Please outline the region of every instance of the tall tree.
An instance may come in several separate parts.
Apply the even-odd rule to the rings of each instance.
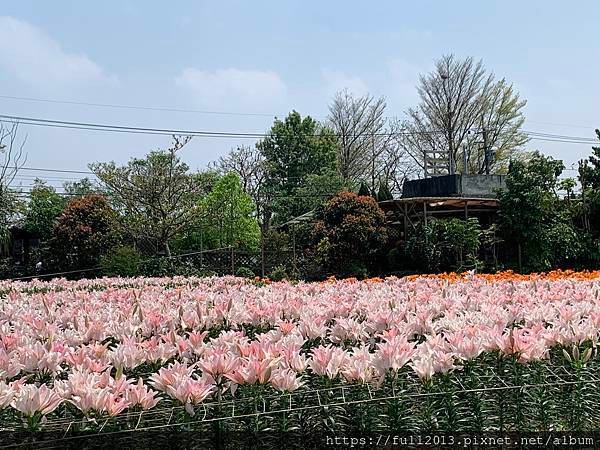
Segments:
[[[11,221],[15,216],[19,209],[19,204],[18,197],[14,191],[10,186],[13,181],[26,160],[26,155],[24,152],[24,148],[27,138],[20,139],[18,132],[18,122],[10,122],[0,121],[0,254],[4,254],[8,252],[10,241],[10,227]]]
[[[210,247],[214,248],[228,246],[237,248],[256,249],[260,238],[260,232],[258,222],[255,216],[255,207],[249,194],[245,192],[239,176],[234,172],[230,172],[219,179],[210,193],[200,201],[200,218],[199,227],[202,227],[202,239],[206,241],[205,248]]]
[[[283,223],[292,218],[307,212],[310,208],[302,198],[297,195],[298,189],[306,184],[309,175],[318,175],[336,172],[336,158],[338,142],[334,132],[329,128],[321,125],[309,116],[302,118],[298,112],[293,111],[283,121],[276,119],[268,135],[258,143],[257,147],[265,159],[266,173],[264,188],[268,195],[272,197],[272,210],[278,223]]]
[[[482,61],[476,62],[471,58],[460,60],[451,55],[445,55],[435,63],[435,70],[425,75],[421,75],[417,89],[420,99],[419,106],[408,110],[403,139],[405,147],[423,169],[437,164],[439,170],[465,171],[464,161],[467,160],[467,171],[481,173],[486,171],[486,158],[492,171],[505,170],[512,152],[519,149],[528,140],[521,128],[524,120],[522,110],[526,102],[521,100],[511,85],[504,80],[495,81],[493,74],[487,74]],[[432,155],[432,164],[425,164],[425,154]],[[439,162],[444,159],[447,163]]]
[[[241,145],[236,148],[231,150],[228,154],[219,158],[216,162],[210,165],[221,175],[225,175],[232,172],[237,174],[241,181],[243,189],[246,193],[250,195],[256,207],[256,216],[264,232],[269,222],[269,210],[268,206],[271,201],[268,190],[265,188],[264,184],[266,177],[266,162],[264,156],[256,147]]]
[[[167,256],[171,255],[170,242],[179,232],[195,220],[198,209],[197,201],[201,195],[205,193],[206,186],[198,181],[198,177],[189,173],[189,167],[178,157],[178,152],[189,142],[189,138],[174,137],[171,147],[163,151],[153,151],[143,159],[133,159],[125,166],[119,167],[114,162],[90,164],[90,168],[106,187],[106,191],[117,209],[122,215],[122,225],[137,242],[149,242],[158,250],[163,248]]]
[[[506,182],[506,189],[499,192],[501,230],[508,248],[516,248],[518,252],[519,266],[526,270],[546,270],[557,265],[562,261],[576,258],[580,245],[565,209],[561,208],[557,193],[560,175],[564,168],[562,161],[553,159],[534,152],[527,161],[514,160],[511,164]]]
[[[26,207],[24,217],[24,226],[27,231],[37,236],[43,241],[47,241],[50,237],[56,220],[63,211],[67,203],[67,199],[57,193],[53,187],[47,185],[42,180],[36,179],[30,192],[29,201]]]
[[[329,107],[328,123],[335,132],[339,142],[337,159],[339,172],[343,180],[356,186],[366,182],[371,190],[376,190],[380,184],[395,186],[401,186],[406,172],[409,168],[408,157],[405,151],[399,144],[400,123],[385,116],[386,103],[383,97],[377,99],[370,95],[356,97],[346,90],[337,93]]]
[[[66,194],[70,197],[80,197],[96,193],[100,193],[99,187],[88,178],[86,177],[76,181],[69,181],[63,183],[63,187]]]
[[[579,162],[579,181],[582,187],[583,211],[583,219],[585,228],[592,231],[596,237],[600,234],[600,146],[592,147],[592,154],[586,159]],[[596,128],[595,133],[600,141],[600,130]]]

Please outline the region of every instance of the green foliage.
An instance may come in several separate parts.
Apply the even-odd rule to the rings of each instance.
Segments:
[[[377,195],[377,201],[382,202],[380,201],[392,200],[393,196],[389,188],[386,183],[381,183]]]
[[[129,246],[120,246],[113,249],[101,258],[101,265],[103,274],[107,276],[111,276],[132,277],[140,275],[140,266],[142,259],[141,254],[133,248]]]
[[[370,190],[367,184],[363,181],[362,183],[361,181],[360,187],[358,191],[358,195],[361,196],[370,196]]]
[[[415,232],[410,235],[406,243],[405,254],[410,256],[413,267],[429,272],[450,271],[461,271],[479,268],[481,264],[479,256],[481,228],[477,219],[471,218],[466,221],[454,218],[450,219],[429,219],[427,225],[420,223]]]
[[[145,276],[156,277],[188,276],[195,276],[200,277],[217,275],[215,272],[198,267],[192,259],[160,256],[160,257],[149,258],[140,263],[140,273]]]
[[[296,190],[295,194],[297,197],[297,201],[296,205],[301,204],[301,209],[306,212],[319,208],[326,202],[328,198],[346,189],[346,184],[342,178],[334,171],[321,174],[311,174],[306,177],[305,183]]]
[[[286,268],[282,265],[278,265],[269,273],[268,278],[272,280],[273,281],[280,281],[285,280],[289,278]]]
[[[20,203],[17,196],[14,191],[1,184],[0,185],[0,256],[8,254],[10,246],[11,238],[10,227],[13,220],[17,215],[21,207]]]
[[[242,266],[238,268],[236,272],[236,276],[246,278],[255,278],[255,274],[254,273],[250,268]]]
[[[225,175],[218,180],[209,194],[199,202],[200,219],[194,232],[197,236],[202,231],[203,248],[220,248],[228,246],[245,249],[257,250],[260,240],[260,229],[255,214],[256,209],[250,196],[243,191],[239,176],[232,172]]]
[[[80,179],[79,181],[65,182],[63,185],[65,193],[70,197],[81,197],[92,194],[99,194],[101,193],[97,186],[92,183],[88,177]]]
[[[350,192],[342,192],[330,200],[318,213],[314,229],[317,251],[327,268],[340,275],[353,275],[357,266],[368,268],[375,268],[377,260],[387,240],[387,231],[385,225],[385,215],[373,198],[361,196]]]
[[[337,139],[332,130],[321,125],[309,116],[302,118],[298,112],[293,111],[283,121],[276,119],[267,137],[256,145],[265,159],[266,177],[263,189],[273,198],[272,209],[276,223],[280,224],[309,211],[314,207],[312,197],[298,197],[298,191],[301,187],[306,186],[310,175],[326,175],[334,173],[336,169]]]
[[[579,251],[577,240],[574,237],[576,233],[556,194],[559,183],[558,179],[564,168],[563,163],[535,152],[527,161],[513,161],[507,177],[506,189],[499,192],[500,208],[500,222],[502,234],[508,246],[513,246],[521,250],[521,269],[528,271],[542,271],[562,264],[575,256]],[[567,248],[560,247],[560,252],[555,245],[566,245]]]
[[[597,237],[600,237],[600,146],[592,148],[592,155],[587,159],[580,162],[579,173],[579,181],[582,187],[583,195],[583,207],[584,227],[591,230],[592,234]],[[596,130],[596,135],[600,141],[600,130]]]
[[[272,228],[265,232],[263,237],[264,241],[264,248],[265,252],[280,252],[288,250],[291,244],[291,240],[289,235],[285,232]]]
[[[196,219],[198,198],[205,193],[206,186],[198,180],[198,176],[188,173],[189,168],[179,157],[177,152],[183,148],[189,140],[175,137],[171,147],[165,151],[152,151],[144,159],[132,158],[126,166],[117,166],[114,162],[90,164],[90,168],[106,186],[108,195],[115,207],[121,214],[121,223],[131,237],[142,242],[149,242],[170,256],[170,244],[173,238],[188,226]]]
[[[67,200],[56,192],[54,188],[45,184],[44,182],[38,179],[35,182],[30,194],[30,198],[25,210],[24,219],[24,226],[27,231],[38,237],[45,242],[51,235],[56,219],[62,212],[67,204]]]
[[[85,269],[97,266],[101,257],[110,251],[118,241],[118,236],[115,232],[115,214],[103,196],[94,194],[71,200],[54,226],[49,244],[49,258],[54,268],[62,270]]]

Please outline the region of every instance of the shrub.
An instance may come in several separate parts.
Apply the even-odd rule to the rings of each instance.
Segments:
[[[197,277],[208,276],[207,271],[197,267],[192,260],[185,260],[177,258],[161,257],[156,257],[151,260],[143,261],[140,266],[141,273],[145,276],[161,277],[182,276],[199,276]]]
[[[65,270],[80,269],[85,269],[97,266],[101,257],[111,250],[118,241],[118,237],[115,232],[116,226],[115,214],[104,197],[96,194],[92,194],[84,197],[73,199],[59,217],[52,231],[52,237],[49,244],[49,257],[54,268]]]
[[[317,214],[318,219],[314,227],[316,242],[317,253],[323,261],[325,266],[338,275],[345,276],[353,276],[354,268],[361,267],[361,271],[375,268],[387,239],[387,231],[385,225],[385,215],[373,198],[359,195],[349,192],[342,192],[331,199]]]
[[[140,253],[132,247],[126,246],[122,246],[113,249],[101,259],[101,265],[103,274],[107,276],[113,276],[132,277],[140,275],[140,266],[142,259]]]
[[[415,268],[429,272],[450,271],[463,271],[467,269],[476,269],[482,266],[479,256],[481,228],[477,219],[472,218],[465,221],[453,218],[451,219],[430,219],[427,224],[420,223],[415,231],[408,238],[406,242],[406,255],[409,256]]]
[[[269,279],[273,280],[274,281],[281,281],[289,278],[286,269],[283,265],[279,265],[274,268],[269,275]]]
[[[236,276],[246,278],[254,278],[255,276],[254,272],[250,269],[247,267],[242,266],[238,268],[236,272]]]

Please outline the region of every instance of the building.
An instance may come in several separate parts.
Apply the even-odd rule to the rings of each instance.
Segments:
[[[478,218],[482,226],[487,227],[495,221],[498,209],[497,191],[505,186],[505,175],[457,174],[450,174],[415,180],[408,180],[404,182],[402,198],[384,201],[378,203],[386,214],[387,219],[392,228],[397,230],[399,239],[403,241],[408,234],[410,228],[415,228],[420,221],[427,223],[428,218],[451,217],[467,219],[472,216]]]

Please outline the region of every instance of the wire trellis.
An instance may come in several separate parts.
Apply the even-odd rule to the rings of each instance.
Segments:
[[[53,436],[47,443],[77,439],[84,433],[89,436],[109,436],[148,431],[170,429],[192,429],[203,424],[254,419],[267,416],[289,415],[311,411],[330,411],[334,408],[345,408],[355,405],[379,404],[390,401],[415,402],[421,404],[431,399],[447,396],[450,392],[440,383],[429,384],[412,375],[397,384],[382,386],[363,384],[348,384],[316,389],[302,389],[295,392],[207,402],[194,407],[194,415],[190,416],[183,406],[160,407],[145,411],[129,411],[112,418],[91,419],[87,418],[71,418],[49,419],[44,423],[43,430]],[[498,393],[523,392],[534,389],[565,389],[575,386],[600,386],[600,377],[591,370],[585,371],[585,379],[578,378],[564,366],[544,365],[544,381],[515,384],[495,373],[478,376],[477,386],[471,388],[460,376],[452,378],[456,383],[450,394],[456,398],[472,395],[487,397]],[[7,426],[0,430],[5,433],[19,431],[16,423],[13,427]],[[4,447],[19,447],[18,442]]]

